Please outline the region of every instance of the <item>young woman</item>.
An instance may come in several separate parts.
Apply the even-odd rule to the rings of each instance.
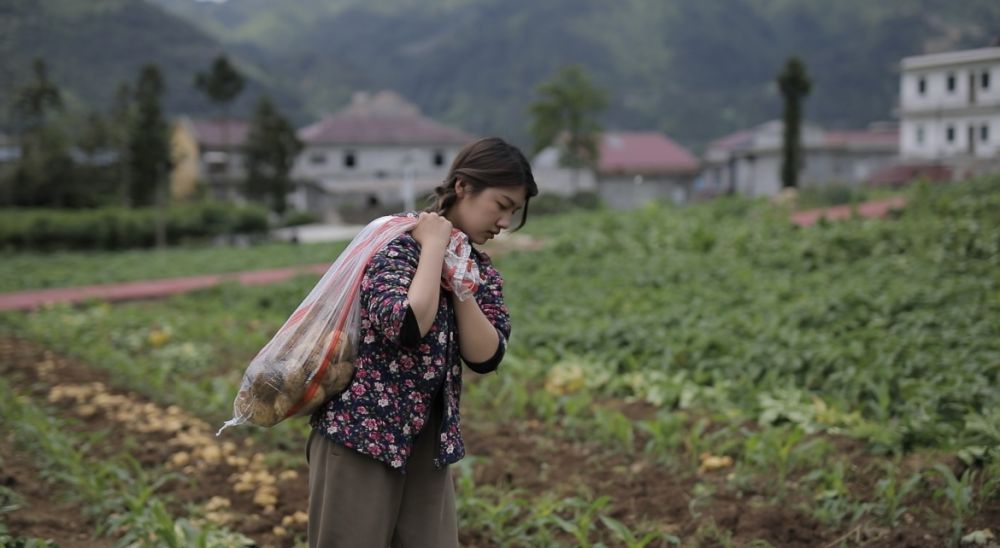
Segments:
[[[511,226],[512,218],[524,209],[521,225],[526,221],[528,201],[538,193],[528,161],[518,149],[495,137],[471,142],[458,153],[443,184],[436,189],[436,204],[417,215],[419,224],[376,253],[366,268],[361,287],[361,329],[354,377],[343,393],[324,404],[313,416],[307,454],[310,469],[309,544],[314,547],[413,547],[446,548],[459,546],[453,482],[449,467],[464,456],[459,414],[463,361],[476,373],[495,371],[504,354],[511,327],[502,292],[503,281],[486,254],[472,250],[483,282],[472,299],[458,300],[441,284],[442,261],[454,227],[460,230],[475,244],[482,244]]]

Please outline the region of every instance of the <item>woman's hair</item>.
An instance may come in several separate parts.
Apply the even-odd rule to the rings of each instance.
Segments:
[[[523,186],[526,191],[526,199],[522,216],[518,229],[526,222],[530,198],[538,194],[537,184],[534,180],[530,164],[520,150],[499,138],[493,137],[479,139],[464,146],[458,153],[452,163],[444,183],[435,188],[435,195],[431,197],[433,204],[426,210],[442,213],[448,210],[457,201],[456,188],[457,182],[461,180],[472,186],[471,193],[475,195],[490,187],[514,187]]]

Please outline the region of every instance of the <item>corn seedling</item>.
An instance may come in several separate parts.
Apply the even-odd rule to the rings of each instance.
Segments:
[[[875,488],[876,501],[875,506],[876,512],[888,526],[896,526],[902,516],[906,513],[907,509],[903,504],[906,498],[920,483],[923,477],[919,474],[914,474],[904,481],[898,476],[900,469],[893,463],[884,463],[886,477],[877,482]]]
[[[970,470],[966,471],[957,479],[952,470],[943,464],[935,464],[934,469],[945,482],[943,487],[935,490],[934,497],[938,499],[943,498],[948,502],[951,511],[950,524],[951,533],[950,540],[952,547],[959,544],[966,521],[974,514],[974,499],[973,482],[976,474]]]

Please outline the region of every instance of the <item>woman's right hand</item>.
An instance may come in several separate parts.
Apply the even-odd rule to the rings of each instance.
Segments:
[[[442,249],[447,247],[450,240],[453,227],[450,221],[442,215],[432,212],[420,212],[418,219],[418,224],[412,229],[411,234],[416,241],[423,247],[436,245],[440,245]]]

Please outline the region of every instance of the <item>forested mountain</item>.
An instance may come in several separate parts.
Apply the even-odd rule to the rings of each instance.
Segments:
[[[219,41],[188,22],[151,4],[138,0],[0,0],[0,103],[3,107],[0,126],[9,125],[11,95],[31,77],[32,60],[39,56],[47,62],[51,79],[61,88],[64,101],[70,110],[107,110],[120,84],[128,82],[133,88],[141,66],[150,62],[158,64],[163,73],[166,86],[165,107],[172,113],[207,113],[212,111],[210,102],[194,89],[193,80],[196,73],[207,69],[213,57],[227,49]],[[247,62],[240,66],[249,75],[248,90],[234,108],[246,110],[250,101],[264,89],[256,76],[263,70]],[[285,104],[297,105],[299,101],[284,97]]]
[[[175,16],[169,16],[139,0],[105,0],[83,3],[66,0],[23,1],[24,6],[45,5],[62,30],[44,38],[46,51],[55,57],[55,77],[79,85],[79,96],[89,98],[117,82],[119,63],[96,54],[127,47],[127,59],[171,59],[176,74],[167,73],[170,85],[191,87],[181,73],[202,68],[220,44],[272,91],[297,123],[344,105],[353,89],[395,88],[431,115],[475,133],[499,133],[526,145],[526,107],[535,97],[535,87],[566,63],[584,64],[597,83],[609,91],[611,102],[603,121],[608,128],[663,130],[695,150],[714,137],[781,115],[781,101],[772,80],[790,54],[802,57],[813,80],[813,91],[804,104],[808,120],[831,127],[861,127],[872,121],[892,119],[898,88],[898,61],[905,56],[950,49],[988,46],[1000,32],[1000,3],[993,0],[889,0],[885,2],[798,0],[410,0],[235,0],[219,3],[188,0],[149,0]],[[69,22],[78,11],[86,11],[90,29],[84,50],[96,52],[84,58],[76,46],[83,27]],[[134,21],[155,12],[162,23],[141,32]],[[190,109],[200,98],[175,96],[171,109]],[[23,24],[15,10],[15,25]]]

